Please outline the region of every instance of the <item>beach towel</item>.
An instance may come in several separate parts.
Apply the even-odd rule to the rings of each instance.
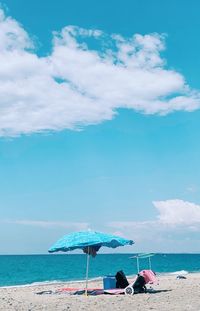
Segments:
[[[97,289],[95,290],[87,290],[87,295],[92,296],[100,295],[104,294],[111,295],[119,295],[124,294],[124,289],[113,289],[105,290],[101,289]],[[73,295],[81,295],[85,294],[85,290],[79,290],[75,292],[74,291]]]
[[[67,287],[59,289],[56,291],[61,292],[70,292],[74,291],[85,290],[85,289],[76,288],[70,287]],[[89,291],[99,290],[103,290],[100,288],[88,288]]]
[[[93,296],[100,295],[104,294],[104,290],[102,289],[93,289],[95,290],[88,289],[87,291],[87,295],[89,296]],[[73,295],[81,295],[86,294],[86,290],[84,289],[82,290],[78,290],[73,293]]]
[[[86,290],[85,289],[69,288],[62,288],[54,291],[50,290],[46,290],[35,293],[38,295],[55,294],[61,294],[78,295],[84,295],[86,292]],[[124,289],[111,289],[107,290],[96,288],[91,289],[91,288],[87,290],[87,294],[89,296],[93,296],[105,294],[110,295],[117,295],[124,294]]]
[[[104,290],[104,294],[115,295],[125,294],[124,289],[111,289],[107,290]]]

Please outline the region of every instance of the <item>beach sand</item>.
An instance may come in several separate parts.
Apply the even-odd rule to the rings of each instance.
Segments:
[[[115,311],[118,310],[131,310],[142,311],[146,310],[175,311],[173,310],[188,311],[192,310],[196,311],[200,311],[200,273],[196,273],[194,274],[187,274],[185,279],[176,279],[176,275],[166,275],[158,276],[159,284],[153,286],[155,293],[137,294],[132,296],[120,295],[113,296],[109,295],[90,296],[86,297],[85,295],[78,296],[70,295],[66,293],[56,294],[44,294],[40,295],[36,294],[38,292],[51,290],[53,292],[64,287],[70,287],[83,288],[85,283],[69,283],[49,284],[34,286],[14,287],[0,288],[0,310],[8,311],[11,310],[19,311],[42,310],[63,311],[100,310],[104,311],[111,310]],[[89,288],[102,288],[102,280],[89,282]]]

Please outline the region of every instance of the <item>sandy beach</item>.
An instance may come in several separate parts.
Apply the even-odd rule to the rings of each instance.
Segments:
[[[134,296],[118,295],[114,296],[110,295],[88,296],[83,295],[79,296],[71,295],[63,292],[59,294],[54,292],[65,287],[70,287],[83,288],[85,283],[70,283],[48,284],[36,286],[12,287],[0,288],[0,310],[8,311],[11,310],[19,311],[42,310],[57,310],[61,311],[72,310],[133,310],[133,309],[138,311],[143,310],[174,310],[187,311],[192,310],[196,311],[200,310],[200,273],[193,274],[187,274],[185,279],[176,279],[176,275],[163,275],[158,277],[159,281],[159,284],[153,286],[155,292],[151,293],[132,295]],[[102,280],[88,282],[90,288],[102,288]],[[51,291],[54,293],[37,295],[35,294],[42,291]]]

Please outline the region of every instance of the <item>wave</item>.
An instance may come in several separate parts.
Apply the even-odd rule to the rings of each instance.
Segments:
[[[185,270],[181,270],[179,271],[171,272],[168,274],[175,275],[185,275],[189,273],[189,272]]]
[[[26,284],[14,285],[12,285],[0,286],[0,288],[12,288],[29,287],[43,286],[47,285],[62,284],[79,283],[84,283],[87,281],[84,279],[80,279],[82,280],[66,280],[68,281],[62,280],[50,280],[38,282],[34,282]],[[88,279],[88,282],[98,281],[102,280],[102,277],[96,277]]]

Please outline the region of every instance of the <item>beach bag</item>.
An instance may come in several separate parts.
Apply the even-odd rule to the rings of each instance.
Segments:
[[[123,271],[121,270],[117,272],[115,276],[116,280],[116,288],[122,288],[122,289],[126,288],[129,284],[129,283]]]
[[[138,276],[132,287],[133,287],[134,290],[134,294],[141,293],[145,293],[147,291],[146,286],[145,287],[146,282],[144,277],[140,275],[138,275]]]

